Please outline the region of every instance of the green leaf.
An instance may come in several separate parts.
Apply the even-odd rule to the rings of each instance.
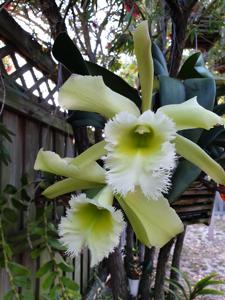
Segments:
[[[27,209],[27,205],[26,205],[21,201],[15,198],[11,198],[12,205],[17,209],[20,210],[22,209],[25,210]]]
[[[28,179],[27,174],[23,174],[21,177],[20,181],[22,186],[24,186],[28,185]]]
[[[203,132],[199,140],[199,144],[202,148],[206,148],[210,145],[214,143],[217,138],[223,133],[225,132],[225,130],[223,126],[219,126],[219,127],[212,128],[211,130],[207,131],[203,131]]]
[[[14,282],[17,287],[26,288],[24,289],[29,289],[31,287],[31,283],[30,279],[26,276],[15,276],[14,278]]]
[[[74,290],[79,290],[79,285],[69,278],[65,277],[63,277],[61,278],[64,285],[66,287],[69,289]]]
[[[86,65],[82,56],[80,52],[68,35],[67,33],[63,32],[57,36],[53,46],[52,52],[55,58],[60,62],[72,73],[83,75],[88,75],[89,73]]]
[[[22,289],[22,299],[20,300],[35,300],[34,292],[30,289]]]
[[[45,291],[46,290],[50,288],[54,283],[55,278],[57,277],[57,273],[50,273],[43,282],[42,287]]]
[[[188,297],[184,288],[181,283],[180,283],[177,281],[170,279],[166,279],[166,281],[168,281],[170,285],[174,286],[175,288],[181,291],[185,299],[186,300],[188,300]]]
[[[8,194],[12,194],[12,195],[16,193],[17,193],[17,188],[14,186],[10,184],[7,184],[5,188],[4,187],[4,192]]]
[[[200,291],[199,290],[198,295],[224,295],[224,292],[223,291],[219,291],[214,289],[204,289]]]
[[[10,208],[4,208],[3,213],[4,219],[9,222],[13,222],[12,223],[16,221],[17,219],[17,215],[15,211],[16,210],[14,210]]]
[[[49,295],[50,299],[50,300],[54,300],[60,298],[57,296],[59,296],[57,292],[58,288],[58,286],[55,286],[51,288],[50,291]]]
[[[0,195],[0,207],[4,206],[7,202],[7,197],[3,196],[5,195]]]
[[[210,72],[204,65],[204,60],[202,54],[199,52],[190,56],[184,63],[178,75],[178,78],[182,79],[193,78],[212,78],[213,76]]]
[[[182,103],[186,100],[187,100],[183,83],[180,80],[176,79],[166,76],[159,76],[159,84],[160,84],[159,88],[160,106],[162,106],[170,104],[178,104]]]
[[[225,104],[219,104],[221,105],[216,105],[214,108],[214,112],[219,115],[222,116],[224,113],[225,115]]]
[[[56,250],[60,251],[64,251],[66,250],[65,246],[64,246],[57,240],[49,239],[48,242],[51,247]]]
[[[7,255],[11,260],[13,253],[11,247],[10,248],[9,244],[5,244],[5,250]]]
[[[179,199],[179,198],[186,189],[197,179],[201,172],[201,170],[188,161],[181,159],[179,162],[177,167],[172,177],[172,187],[169,192],[167,196],[166,196],[170,203],[172,203]]]
[[[72,112],[67,120],[71,125],[74,128],[78,127],[91,126],[103,129],[106,121],[103,117],[96,113],[90,112],[81,111],[77,110]]]
[[[73,272],[73,268],[65,262],[61,262],[57,265],[62,271],[67,272]]]
[[[9,266],[10,271],[16,276],[29,276],[30,273],[29,270],[22,265],[14,262],[9,262],[8,266]]]
[[[34,248],[36,249],[32,250],[31,255],[32,259],[35,259],[40,256],[43,251],[45,248],[45,246],[40,247],[39,245],[39,248]]]
[[[225,283],[224,281],[216,280],[211,280],[216,277],[216,274],[214,273],[212,274],[211,274],[207,276],[206,276],[195,284],[194,289],[195,290],[197,291],[202,289],[209,285],[219,284],[223,284]]]
[[[20,194],[23,201],[29,202],[31,198],[30,197],[27,192],[26,189],[22,188],[24,189],[22,189]]]
[[[52,260],[48,262],[41,266],[37,272],[36,273],[36,277],[40,278],[41,277],[47,273],[48,271],[52,270],[54,263]]]
[[[3,300],[13,300],[15,295],[13,294],[15,293],[11,290],[7,292],[2,299]]]
[[[164,56],[162,52],[159,47],[158,47],[156,43],[153,42],[152,45],[152,54],[154,65],[154,72],[156,76],[162,75],[169,76],[168,70],[167,68],[167,64]]]

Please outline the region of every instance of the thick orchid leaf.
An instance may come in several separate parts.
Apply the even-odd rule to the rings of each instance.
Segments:
[[[134,102],[140,109],[141,105],[141,100],[138,91],[132,87],[125,81],[120,77],[112,72],[94,63],[85,61],[88,68],[90,74],[94,76],[99,75],[103,76],[104,83],[114,91],[120,94]]]
[[[168,70],[167,68],[167,64],[164,56],[162,52],[159,47],[158,47],[156,43],[153,42],[152,45],[152,54],[154,66],[154,74],[157,76],[161,75],[168,76],[169,76]]]
[[[159,76],[159,90],[160,106],[162,106],[170,104],[178,104],[182,103],[186,100],[187,100],[185,93],[185,88],[183,84],[180,80],[166,76]]]
[[[179,162],[177,167],[173,175],[172,180],[173,185],[169,192],[166,196],[170,203],[172,203],[180,198],[180,197],[187,188],[187,187],[191,185],[193,181],[197,179],[201,172],[201,170],[197,167],[188,161],[183,159],[182,158]]]
[[[197,78],[195,79],[188,79],[184,81],[185,92],[186,94],[186,99],[189,99],[195,96],[197,96],[198,103],[205,108],[209,110],[213,110],[215,99],[216,91],[215,80],[211,78]]]
[[[214,108],[214,112],[219,115],[221,116],[225,114],[225,104],[219,104],[221,105],[216,105]]]
[[[180,70],[179,75],[178,73],[178,78],[182,79],[195,78],[213,78],[213,76],[210,72],[205,66],[203,57],[201,53],[199,52],[190,56],[184,63]]]
[[[61,32],[57,37],[54,43],[53,47],[52,52],[55,58],[61,63],[72,73],[78,74],[81,75],[88,75],[89,73],[87,67],[83,58],[80,52],[74,43],[66,32]]]
[[[219,126],[221,127],[216,127],[212,129],[209,131],[203,131],[203,132],[199,140],[199,143],[198,143],[202,148],[206,148],[210,145],[214,143],[217,138],[223,133],[225,132],[225,130],[223,126]]]
[[[70,123],[73,128],[87,126],[92,126],[96,128],[100,128],[103,129],[106,121],[102,116],[96,113],[89,112],[83,111],[73,111],[73,112],[67,120]]]
[[[159,82],[160,86],[159,90],[160,102],[160,106],[171,104],[179,104],[187,100],[196,96],[198,103],[202,106],[207,109],[212,110],[214,105],[216,89],[214,80],[210,78],[194,79],[188,79],[183,82],[180,80],[166,76],[159,76]]]

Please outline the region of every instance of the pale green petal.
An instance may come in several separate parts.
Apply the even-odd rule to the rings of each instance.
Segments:
[[[40,149],[37,155],[37,157],[34,165],[34,169],[36,170],[40,170],[59,175],[67,177],[72,177],[76,176],[78,172],[78,168],[77,167],[72,165],[70,167],[69,163],[71,160],[61,158],[59,155],[54,152],[50,151],[45,151],[42,149]]]
[[[174,237],[183,231],[183,225],[175,210],[170,207],[167,199],[162,196],[157,200],[153,200],[150,198],[146,198],[140,190],[141,189],[137,189],[134,193],[129,193],[124,199],[117,197],[120,204],[129,220],[138,239],[144,244],[149,247],[151,246],[162,247]]]
[[[95,161],[87,163],[84,167],[83,164],[79,165],[79,155],[78,158],[78,164],[75,163],[77,159],[66,158],[62,158],[57,154],[53,152],[49,151],[44,151],[40,149],[37,156],[34,167],[35,170],[39,170],[49,172],[61,176],[69,177],[83,180],[104,183],[105,179],[105,172]]]
[[[209,130],[216,125],[219,124],[223,125],[223,121],[221,117],[211,111],[208,110],[199,105],[196,97],[188,100],[180,104],[176,104],[166,105],[162,107],[158,110],[165,114],[169,117],[175,122],[177,130],[189,129],[194,128],[201,128]]]
[[[76,179],[70,178],[68,178],[57,182],[45,189],[42,195],[50,199],[52,199],[65,194],[73,192],[79,190],[88,189],[93,188],[100,187],[103,185],[93,182]]]
[[[86,165],[101,158],[103,156],[107,154],[107,152],[105,149],[106,142],[104,140],[102,141],[97,143],[90,147],[72,160],[71,161],[70,163],[75,165],[81,168]]]
[[[106,86],[101,76],[91,76],[71,75],[71,76],[60,89],[59,94],[59,104],[66,109],[87,111],[99,113],[107,118],[111,118],[116,114],[122,111],[127,111],[135,115],[139,115],[139,111],[136,105],[131,101],[125,97],[115,92]]]
[[[151,109],[151,105],[153,85],[154,73],[154,69],[152,56],[151,49],[151,41],[148,28],[148,21],[144,21],[138,26],[133,35],[134,43],[134,48],[137,60],[140,79],[141,84],[142,100],[142,112],[147,111],[145,110]]]
[[[189,161],[198,167],[211,177],[217,183],[225,185],[225,173],[222,167],[217,163],[201,148],[196,144],[189,140],[179,135],[178,134],[175,140],[176,152],[187,160]]]

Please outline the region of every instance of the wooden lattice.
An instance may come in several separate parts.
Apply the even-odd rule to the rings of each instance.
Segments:
[[[10,84],[15,86],[22,91],[34,99],[38,102],[42,102],[47,103],[53,106],[54,109],[57,105],[57,101],[56,99],[57,93],[57,85],[51,80],[46,77],[42,72],[32,65],[14,49],[10,44],[6,44],[0,39],[0,69],[3,76]]]

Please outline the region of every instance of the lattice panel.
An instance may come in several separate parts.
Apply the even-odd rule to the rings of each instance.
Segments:
[[[51,80],[47,78],[43,73],[36,68],[32,66],[29,62],[14,50],[10,45],[6,45],[3,41],[0,40],[0,68],[2,71],[3,75],[7,76],[10,80],[29,95],[30,95],[34,98],[39,102],[44,102],[49,104],[54,107],[58,106],[57,101],[57,87],[55,83]]]

